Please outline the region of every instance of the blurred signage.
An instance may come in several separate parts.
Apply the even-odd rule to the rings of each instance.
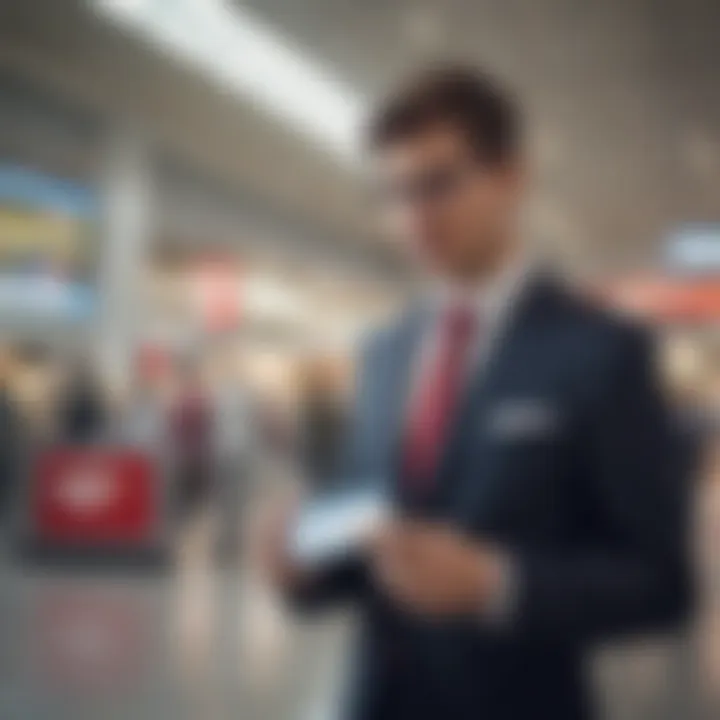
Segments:
[[[158,479],[153,462],[142,453],[133,450],[94,448],[61,449],[48,450],[40,456],[36,468],[35,485],[30,516],[38,539],[50,543],[70,543],[74,546],[101,543],[117,545],[149,542],[156,533],[160,517],[158,503]]]
[[[717,322],[720,318],[720,279],[702,278],[648,277],[622,278],[611,283],[600,292],[611,304],[625,311],[654,320],[668,322],[687,322],[694,323]]]
[[[0,165],[0,310],[11,319],[26,320],[30,319],[83,321],[90,318],[96,306],[97,241],[93,231],[98,212],[96,199],[90,189],[18,166]]]
[[[241,289],[237,264],[232,258],[218,257],[210,257],[201,259],[193,269],[193,286],[196,303],[205,329],[211,332],[219,332],[231,330],[237,326],[241,319]]]
[[[136,371],[139,378],[147,380],[151,380],[167,376],[171,369],[172,363],[169,351],[160,345],[150,344],[144,344],[139,348],[136,359]]]
[[[720,224],[690,224],[682,227],[670,236],[666,246],[665,259],[667,266],[671,270],[697,274],[720,273]]]

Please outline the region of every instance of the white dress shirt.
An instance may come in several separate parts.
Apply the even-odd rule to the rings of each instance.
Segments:
[[[445,284],[433,288],[426,299],[430,309],[430,319],[424,330],[420,352],[411,373],[411,384],[408,411],[418,391],[431,371],[438,354],[442,320],[446,311],[454,307],[463,306],[472,308],[476,316],[474,330],[476,334],[467,360],[466,375],[468,380],[477,372],[481,371],[495,348],[531,273],[531,265],[527,258],[521,256],[506,267],[494,278],[475,288],[455,287]]]

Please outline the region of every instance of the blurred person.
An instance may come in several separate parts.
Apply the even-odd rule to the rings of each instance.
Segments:
[[[294,405],[295,397],[290,398],[290,393],[283,397],[276,391],[265,390],[260,392],[258,403],[259,425],[268,456],[276,461],[278,465],[286,467],[291,466],[296,470],[299,454],[298,450],[300,443],[299,434],[297,426],[297,411]]]
[[[720,378],[716,373],[704,383],[710,412],[709,417],[715,421],[711,438],[706,444],[697,505],[698,517],[698,547],[703,588],[698,637],[701,657],[702,681],[709,702],[717,713],[720,708],[720,432],[717,421],[718,417],[717,410],[720,405]]]
[[[122,442],[139,449],[146,450],[156,457],[163,459],[168,447],[169,426],[167,401],[163,378],[157,372],[140,364],[137,368],[128,394],[123,403],[119,432],[119,438]]]
[[[56,431],[61,442],[82,444],[100,441],[108,431],[110,413],[104,390],[96,373],[89,361],[78,361],[71,368],[60,391],[56,412]]]
[[[183,517],[200,509],[208,500],[212,458],[212,434],[213,418],[209,394],[200,368],[192,363],[186,363],[180,367],[178,378],[177,394],[169,408],[169,440],[172,463],[177,480],[177,488],[180,511]]]
[[[717,431],[717,418],[713,408],[712,375],[705,372],[697,348],[690,342],[683,342],[669,334],[662,346],[661,362],[675,412],[675,417],[681,449],[687,463],[687,477],[689,481],[697,480],[703,468],[703,458],[713,437]]]
[[[299,435],[301,462],[305,477],[317,488],[324,488],[337,479],[346,420],[346,414],[341,389],[337,380],[337,372],[327,360],[316,359],[306,364],[303,372],[300,404]]]
[[[21,462],[23,447],[23,422],[20,410],[14,396],[11,381],[11,358],[5,353],[0,353],[0,524],[7,518],[10,510],[10,505],[15,494],[16,486],[21,468]]]
[[[525,184],[521,124],[515,101],[491,78],[463,67],[446,67],[426,73],[391,98],[378,112],[369,133],[385,215],[428,281],[425,294],[400,319],[370,337],[360,354],[358,389],[345,478],[379,483],[393,497],[394,517],[363,550],[321,568],[300,566],[287,547],[298,511],[280,506],[257,537],[266,573],[299,607],[314,608],[343,599],[354,600],[361,612],[361,634],[354,681],[345,716],[358,720],[521,719],[583,720],[596,714],[587,672],[589,655],[601,642],[674,628],[686,615],[691,593],[686,549],[686,488],[668,409],[653,368],[651,344],[644,330],[592,306],[533,260],[520,229]]]
[[[212,403],[214,419],[212,436],[215,485],[214,500],[218,513],[217,551],[221,559],[231,560],[236,556],[240,534],[241,509],[246,498],[259,432],[254,396],[236,356],[232,354],[221,359],[214,377]]]

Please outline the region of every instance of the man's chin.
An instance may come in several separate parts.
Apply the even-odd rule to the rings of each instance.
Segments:
[[[427,273],[438,278],[446,278],[451,279],[464,277],[467,271],[467,265],[452,258],[438,256],[432,257],[426,257],[423,266]]]

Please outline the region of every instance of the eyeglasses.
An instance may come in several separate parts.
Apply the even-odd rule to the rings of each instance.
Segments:
[[[384,205],[405,204],[421,204],[438,202],[446,199],[459,189],[470,176],[479,171],[479,164],[472,162],[432,168],[418,173],[413,177],[386,181],[375,188],[373,193],[375,200]]]

